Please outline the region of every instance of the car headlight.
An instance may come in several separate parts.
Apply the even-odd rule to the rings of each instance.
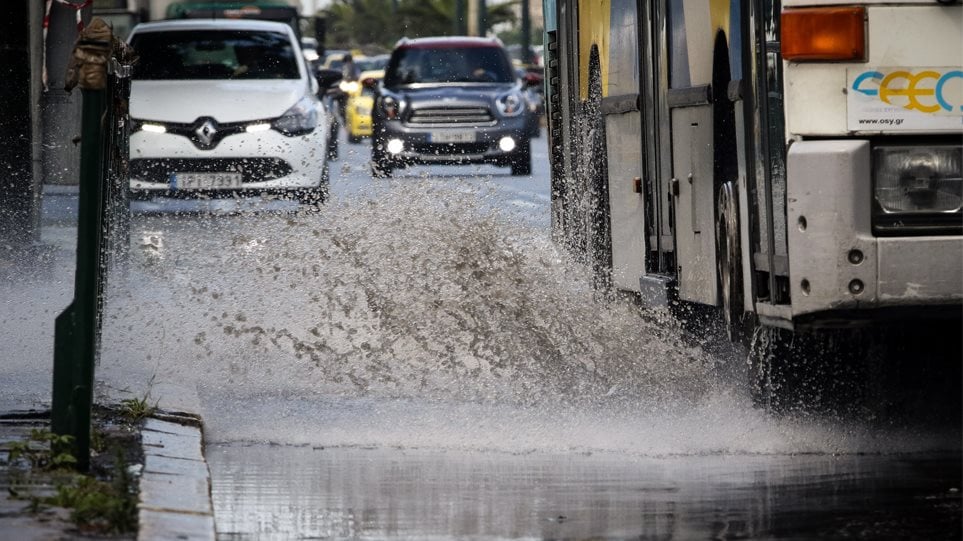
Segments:
[[[384,112],[387,119],[395,119],[400,117],[406,105],[405,99],[400,99],[386,94],[380,101],[381,108]]]
[[[318,117],[317,110],[313,101],[306,97],[302,97],[296,104],[286,111],[283,115],[272,122],[271,127],[283,134],[289,136],[297,136],[309,134],[317,127],[318,121]]]
[[[961,168],[963,161],[963,148],[954,145],[921,147],[895,146],[878,146],[874,150],[875,197],[882,212],[888,214],[951,213],[960,212],[963,201],[963,184]]]
[[[339,89],[343,92],[350,94],[356,93],[360,88],[360,84],[356,81],[341,81],[339,84]]]
[[[525,100],[519,91],[514,90],[497,97],[495,101],[496,107],[501,115],[508,117],[512,117],[517,116],[523,112],[525,104]]]

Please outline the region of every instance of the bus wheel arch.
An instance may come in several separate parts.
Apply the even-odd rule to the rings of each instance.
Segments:
[[[589,235],[586,248],[594,272],[596,289],[607,290],[611,285],[612,254],[608,181],[607,152],[607,143],[605,125],[601,104],[603,96],[601,60],[599,46],[593,43],[590,51],[588,75],[588,95],[584,110],[585,141],[588,159],[583,165],[583,169],[590,199],[589,204]]]
[[[715,239],[718,292],[725,330],[731,341],[746,342],[750,333],[743,326],[744,313],[741,233],[739,216],[738,183],[738,163],[736,141],[735,106],[728,96],[727,90],[731,75],[728,44],[724,33],[720,31],[716,34],[713,57],[712,89],[713,125],[713,183],[715,202]]]

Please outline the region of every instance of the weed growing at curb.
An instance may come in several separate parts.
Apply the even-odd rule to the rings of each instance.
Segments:
[[[120,402],[121,406],[121,415],[131,422],[136,423],[154,414],[158,410],[159,399],[155,400],[153,404],[150,403],[150,397],[153,386],[155,376],[152,375],[147,385],[147,389],[142,397],[136,398],[125,399]]]
[[[8,450],[8,460],[12,465],[24,459],[28,463],[31,470],[51,471],[69,468],[76,464],[76,458],[67,451],[55,452],[56,449],[70,449],[74,438],[69,435],[57,435],[46,429],[32,429],[27,440],[12,443]]]
[[[59,436],[46,429],[32,429],[23,440],[5,444],[8,490],[13,498],[28,502],[25,512],[37,514],[56,507],[68,509],[70,519],[81,534],[101,537],[126,536],[138,529],[137,511],[138,495],[137,471],[143,462],[138,425],[143,417],[134,418],[126,405],[118,408],[96,408],[91,432],[92,438],[91,468],[88,474],[75,473],[72,469],[77,460],[68,453],[61,453],[51,450],[71,448],[72,436]],[[142,405],[149,405],[146,394],[143,401],[136,401]],[[154,409],[138,410],[148,416]]]
[[[71,509],[71,519],[81,530],[100,533],[126,533],[136,531],[138,526],[137,517],[137,498],[131,477],[119,449],[116,455],[116,474],[109,483],[89,476],[75,475],[70,481],[56,485],[56,495],[41,499],[41,503]]]

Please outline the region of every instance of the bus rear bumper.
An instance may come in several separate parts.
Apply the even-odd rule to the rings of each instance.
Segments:
[[[834,314],[872,313],[881,309],[898,309],[909,317],[939,306],[963,305],[963,237],[957,235],[897,237],[874,237],[872,230],[873,193],[870,145],[867,140],[848,140],[799,141],[791,145],[787,157],[787,215],[792,319],[832,318]]]

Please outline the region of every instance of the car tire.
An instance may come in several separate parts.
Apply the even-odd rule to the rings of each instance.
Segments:
[[[379,178],[391,178],[393,174],[393,168],[389,165],[384,162],[380,162],[372,161],[372,173],[374,177]]]
[[[310,188],[305,188],[299,191],[297,196],[300,203],[310,209],[318,209],[327,201],[328,193],[328,185],[321,185],[321,186]]]
[[[530,140],[525,140],[520,146],[516,154],[511,161],[511,176],[530,176],[532,172],[531,157],[531,145]]]
[[[371,166],[373,176],[377,178],[388,178],[392,176],[393,168],[389,160],[385,155],[383,150],[385,142],[379,139],[372,139],[372,157]]]
[[[305,188],[299,191],[297,195],[298,201],[303,205],[315,210],[319,209],[328,199],[330,180],[328,163],[325,163],[321,174],[321,178],[318,186],[310,188]]]
[[[338,137],[339,131],[339,126],[337,122],[332,122],[331,132],[329,133],[327,153],[327,159],[333,161],[338,159],[339,155],[339,141]]]

